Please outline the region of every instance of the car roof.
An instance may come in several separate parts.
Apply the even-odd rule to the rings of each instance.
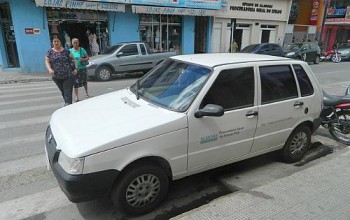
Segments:
[[[258,54],[242,53],[209,53],[205,54],[201,54],[181,55],[170,57],[173,59],[180,60],[185,62],[189,62],[204,66],[211,67],[213,67],[226,64],[247,63],[251,62],[272,61],[285,61],[290,60],[289,58]]]

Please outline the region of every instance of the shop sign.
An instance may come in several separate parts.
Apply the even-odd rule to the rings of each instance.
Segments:
[[[25,34],[40,34],[40,29],[36,28],[25,28]]]
[[[263,19],[269,20],[288,21],[288,11],[289,1],[284,1],[266,0],[262,1],[258,0],[228,0],[222,10],[219,11],[217,15],[219,17],[231,18],[254,19],[260,20]]]
[[[47,7],[65,8],[78,9],[91,10],[112,11],[125,12],[125,5],[123,4],[108,3],[100,2],[83,1],[65,0],[35,0],[36,4],[36,6]],[[125,2],[127,1],[123,1],[121,2]]]
[[[153,14],[157,14],[174,15],[179,15],[198,16],[214,16],[216,12],[217,11],[211,10],[198,9],[178,8],[163,7],[143,6],[132,6],[132,9],[133,13]]]
[[[325,22],[325,24],[337,24],[350,23],[350,19],[342,18],[327,18]]]
[[[311,25],[316,25],[319,13],[319,10],[320,0],[313,0],[312,9],[310,18],[309,23]]]
[[[221,9],[222,5],[222,0],[131,0],[131,4],[153,5],[156,6],[166,6],[177,7],[192,8],[211,9]]]
[[[33,28],[25,28],[25,34],[34,34],[34,32]]]

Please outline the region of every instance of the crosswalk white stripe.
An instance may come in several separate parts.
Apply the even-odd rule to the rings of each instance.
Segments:
[[[56,187],[51,189],[25,196],[15,199],[0,203],[0,219],[5,220],[23,219],[43,213],[48,212],[52,210],[72,204],[66,197],[59,187]]]
[[[46,167],[46,155],[44,154],[39,154],[32,156],[18,159],[4,162],[0,163],[0,177],[5,176],[11,175],[22,172],[31,170],[40,167]],[[44,149],[44,144],[43,147]]]
[[[41,133],[31,134],[29,135],[18,137],[14,139],[1,142],[0,145],[0,149],[6,146],[13,145],[17,145],[26,143],[31,142],[39,141],[42,140],[43,145],[44,143],[45,131],[44,131]]]
[[[32,82],[22,83],[16,83],[4,84],[0,84],[0,90],[5,89],[17,88],[30,87],[45,85],[50,85],[54,84],[55,85],[54,81],[30,81]]]
[[[18,100],[19,99],[7,101],[2,101],[0,102],[0,106],[3,105],[17,104],[30,103],[34,102],[43,101],[53,100],[60,99],[62,100],[62,96],[60,96],[56,95],[58,96],[41,97],[33,98]]]
[[[27,93],[16,94],[12,94],[2,95],[0,93],[0,99],[5,98],[13,98],[29,96],[41,95],[46,94],[44,95],[59,93],[59,90],[57,89],[51,89],[53,90],[46,91],[42,91]]]
[[[43,117],[38,117],[25,119],[21,120],[6,122],[0,122],[0,130],[3,129],[13,128],[18,127],[30,125],[35,125],[44,123],[49,122],[50,116],[41,116]]]
[[[40,86],[25,88],[22,87],[20,88],[9,89],[1,91],[2,93],[19,92],[24,92],[31,91],[42,90],[49,89],[58,88],[54,85],[49,85],[47,86]]]
[[[25,107],[21,108],[11,109],[0,110],[0,115],[14,114],[19,113],[23,113],[32,111],[36,111],[48,109],[58,109],[59,107],[63,107],[63,103],[56,103],[52,104],[45,105],[33,106]]]

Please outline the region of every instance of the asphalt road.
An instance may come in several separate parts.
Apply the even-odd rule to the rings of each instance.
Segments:
[[[0,86],[0,188],[0,219],[136,219],[167,219],[204,204],[215,198],[237,190],[246,190],[291,174],[314,164],[323,161],[319,157],[331,152],[335,153],[345,146],[333,140],[325,129],[319,129],[314,136],[314,147],[310,152],[306,161],[298,166],[294,164],[285,164],[279,161],[275,154],[269,154],[182,179],[171,184],[168,199],[155,211],[147,215],[137,218],[133,218],[121,215],[114,208],[110,201],[105,199],[77,204],[70,203],[60,190],[51,172],[46,170],[44,158],[44,143],[43,138],[50,115],[58,108],[62,106],[62,98],[53,82],[42,82],[38,83],[31,83],[4,85]],[[328,62],[317,65],[310,65],[321,85],[326,91],[332,94],[343,94],[350,81],[349,70],[350,65],[346,62],[336,64]],[[96,96],[124,88],[136,82],[137,77],[125,77],[106,82],[89,81],[89,87],[90,95]],[[316,142],[322,142],[327,146],[325,148]],[[103,112],[96,112],[96,114],[103,114]],[[79,94],[83,94],[82,89]]]

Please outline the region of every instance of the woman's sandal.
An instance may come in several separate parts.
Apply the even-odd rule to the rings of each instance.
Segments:
[[[87,94],[86,93],[86,98],[90,98],[91,97]]]

